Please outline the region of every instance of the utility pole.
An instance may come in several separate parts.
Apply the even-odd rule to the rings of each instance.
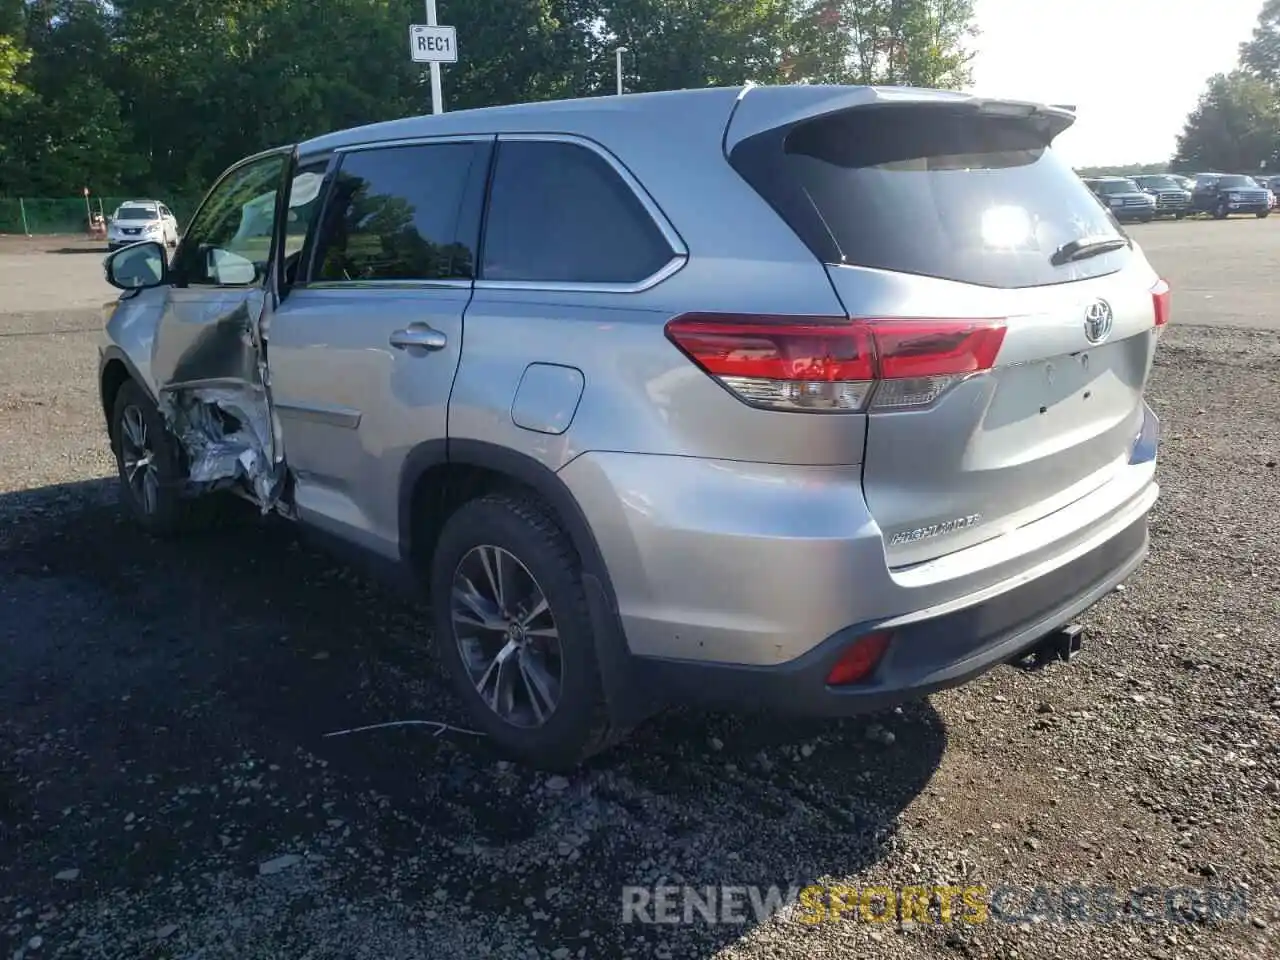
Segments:
[[[440,114],[444,112],[440,62],[432,60],[429,65],[432,95],[432,104],[433,114]],[[427,21],[428,26],[433,27],[438,26],[437,13],[437,0],[425,0]]]
[[[624,92],[623,73],[622,59],[624,54],[628,52],[628,48],[624,46],[617,48],[615,52],[616,56],[616,88],[618,96],[622,96]],[[434,0],[429,1],[434,3]]]

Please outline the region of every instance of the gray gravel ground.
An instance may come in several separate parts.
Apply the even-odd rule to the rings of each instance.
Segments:
[[[1128,586],[1087,615],[1092,636],[1080,661],[1033,671],[1004,667],[966,687],[884,716],[837,723],[677,713],[650,723],[622,746],[565,781],[502,764],[471,738],[408,727],[324,738],[325,732],[398,718],[461,720],[425,642],[422,613],[297,543],[289,528],[250,517],[183,545],[150,543],[118,519],[93,379],[97,258],[0,244],[0,957],[242,958],[723,957],[1258,958],[1280,954],[1280,541],[1273,532],[1280,451],[1280,343],[1273,297],[1280,227],[1276,222],[1155,224],[1133,231],[1174,285],[1177,321],[1162,341],[1151,395],[1164,424],[1152,558]],[[621,925],[621,886],[662,881],[689,884],[1007,885],[1020,912],[1036,887],[1248,889],[1247,919],[1147,922],[1122,910],[1114,922],[1005,922],[936,924],[800,923],[796,911],[759,924]],[[56,291],[56,304],[29,295],[33,288]]]

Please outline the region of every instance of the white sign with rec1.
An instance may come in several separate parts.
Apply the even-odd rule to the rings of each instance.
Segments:
[[[431,63],[457,63],[457,47],[456,28],[451,26],[410,25],[411,56],[413,61]]]

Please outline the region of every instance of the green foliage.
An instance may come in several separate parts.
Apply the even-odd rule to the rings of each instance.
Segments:
[[[976,35],[973,0],[808,0],[800,3],[795,28],[796,49],[786,71],[789,79],[806,82],[906,85],[941,88],[960,88],[970,80],[973,52],[967,45]]]
[[[20,46],[15,37],[0,34],[0,104],[8,104],[10,100],[18,97],[26,92],[25,88],[18,80],[18,71],[31,60],[31,52]]]
[[[779,81],[785,52],[783,41],[789,26],[790,4],[785,0],[688,0],[679,3],[668,0],[629,0],[605,5],[600,14],[610,39],[605,48],[628,47],[623,66],[627,91],[646,91],[740,84],[747,81],[767,83]],[[608,63],[605,73],[612,81],[614,63]]]
[[[1262,79],[1242,71],[1236,71],[1229,74],[1218,74],[1210,79],[1207,90],[1191,114],[1179,139],[1172,167],[1177,172],[1213,171],[1256,173],[1263,165],[1274,166],[1280,146],[1280,115],[1275,88]]]
[[[1177,172],[1214,171],[1253,173],[1280,169],[1280,0],[1265,0],[1251,38],[1241,45],[1239,69],[1212,77],[1179,138],[1171,168]]]
[[[428,72],[408,59],[408,26],[423,19],[422,0],[0,0],[0,195],[76,195],[84,185],[96,192],[170,196],[201,193],[228,164],[245,155],[335,129],[430,111]],[[461,61],[443,68],[446,105],[452,110],[506,103],[613,93],[615,49],[623,45],[627,90],[640,91],[760,82],[865,82],[953,87],[968,81],[974,0],[439,0],[440,19],[459,28]]]
[[[1266,0],[1250,40],[1241,45],[1240,56],[1241,67],[1274,87],[1280,83],[1280,0]]]

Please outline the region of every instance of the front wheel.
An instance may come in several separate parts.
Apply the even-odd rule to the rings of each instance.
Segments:
[[[1213,214],[1214,218],[1219,220],[1226,219],[1229,215],[1229,211],[1225,204],[1219,204],[1215,209]]]
[[[121,504],[132,519],[151,535],[165,536],[180,532],[186,525],[189,515],[189,502],[182,499],[181,488],[185,473],[178,448],[154,402],[136,382],[129,380],[118,391],[113,408],[111,437],[113,450],[117,461]]]
[[[1266,219],[1270,214],[1270,210],[1266,211],[1260,211],[1255,214],[1258,219]]]
[[[1182,220],[1186,217],[1186,213],[1182,212],[1177,212],[1179,213],[1175,213],[1175,220]]]
[[[570,542],[543,504],[520,494],[491,494],[463,505],[446,522],[432,559],[430,585],[435,638],[440,655],[474,724],[495,741],[501,750],[533,766],[551,770],[568,770],[616,740],[621,733],[611,728],[605,706],[579,561]]]

